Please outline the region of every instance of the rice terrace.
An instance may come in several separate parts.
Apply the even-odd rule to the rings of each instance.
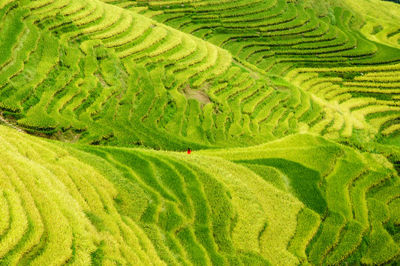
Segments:
[[[245,265],[400,265],[400,4],[398,0],[0,0],[0,265]]]

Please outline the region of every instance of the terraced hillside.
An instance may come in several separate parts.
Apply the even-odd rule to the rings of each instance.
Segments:
[[[283,265],[400,264],[400,5],[379,0],[339,1],[295,0],[163,0],[0,0],[0,265]]]
[[[308,125],[308,131],[336,139],[340,137],[352,137],[353,129],[365,131],[366,139],[379,140],[380,135],[397,136],[399,112],[397,98],[399,83],[395,73],[399,70],[400,53],[396,35],[400,32],[398,7],[388,15],[383,15],[372,8],[381,5],[380,1],[371,1],[363,3],[345,2],[335,7],[329,6],[325,12],[323,4],[310,1],[249,1],[227,1],[223,4],[213,1],[190,1],[180,6],[181,1],[137,1],[136,5],[131,6],[125,1],[109,1],[122,6],[126,5],[133,10],[141,10],[140,13],[147,14],[157,20],[202,38],[228,50],[237,61],[245,62],[272,76],[282,76],[311,98],[312,102],[304,96],[299,96],[301,105],[309,105],[301,111],[311,110],[313,105],[318,105],[318,114],[310,114],[313,120],[295,119]],[[365,20],[367,23],[360,31],[357,27],[359,18],[358,13],[370,14]],[[393,6],[384,6],[382,13],[387,12]],[[321,9],[310,9],[316,5]],[[387,21],[391,21],[391,25],[387,25]]]
[[[296,135],[266,144],[245,149],[209,150],[188,156],[183,153],[121,148],[81,146],[51,142],[28,136],[0,126],[2,151],[1,188],[2,211],[0,249],[3,263],[15,263],[41,265],[50,263],[61,264],[116,263],[127,264],[172,264],[220,265],[227,264],[256,265],[290,265],[308,262],[313,264],[361,261],[368,264],[385,262],[399,255],[398,233],[390,230],[399,221],[398,200],[400,193],[400,181],[393,167],[383,156],[361,153],[311,135]],[[314,160],[318,156],[325,156],[325,161]]]

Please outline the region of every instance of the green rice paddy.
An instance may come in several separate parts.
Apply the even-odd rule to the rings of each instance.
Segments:
[[[398,265],[400,261],[400,6],[390,1],[370,0],[348,1],[280,0],[0,0],[0,265],[347,265]]]

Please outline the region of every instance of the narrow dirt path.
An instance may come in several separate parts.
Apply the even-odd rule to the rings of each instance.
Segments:
[[[6,120],[3,116],[3,113],[0,113],[0,122],[1,122],[0,124],[3,123],[7,126],[17,130],[17,131],[21,132],[25,132],[25,131],[12,124]]]

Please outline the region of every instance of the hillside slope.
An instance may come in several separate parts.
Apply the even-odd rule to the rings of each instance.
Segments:
[[[123,146],[143,145],[159,149],[181,150],[189,146],[197,148],[253,145],[298,132],[310,132],[320,134],[332,139],[350,138],[356,130],[367,141],[380,139],[382,135],[395,138],[398,134],[399,107],[397,103],[397,93],[400,50],[369,41],[349,26],[353,15],[339,6],[330,17],[319,18],[304,6],[280,1],[268,4],[264,0],[249,8],[243,6],[243,14],[235,16],[233,3],[215,10],[210,6],[204,7],[201,2],[174,9],[172,1],[168,9],[158,12],[154,18],[191,34],[186,34],[146,18],[134,10],[163,9],[161,3],[152,1],[149,7],[136,6],[127,8],[124,1],[119,1],[124,8],[105,4],[99,1],[57,0],[20,3],[13,1],[3,8],[2,37],[7,45],[2,59],[0,104],[6,117],[27,131],[83,143],[104,144]],[[196,15],[194,8],[208,16]],[[185,20],[184,27],[177,23]],[[269,15],[262,13],[268,8]],[[147,4],[141,1],[135,5]],[[192,35],[204,38],[206,42]],[[41,71],[34,71],[37,65]]]
[[[0,0],[0,265],[281,265],[400,264],[400,72],[400,5],[374,0],[347,1],[285,0],[175,0],[161,1],[139,0]]]
[[[290,120],[300,121],[300,130],[304,131],[305,125],[307,131],[323,135],[331,139],[348,138],[355,132],[362,131],[364,141],[380,141],[381,135],[390,138],[398,136],[398,76],[400,55],[396,37],[400,27],[396,19],[400,13],[400,7],[392,3],[380,3],[380,1],[322,1],[252,1],[226,1],[222,4],[206,1],[187,1],[180,6],[181,1],[136,1],[128,6],[127,1],[107,1],[142,13],[164,23],[207,40],[228,50],[236,59],[250,64],[274,77],[279,76],[283,77],[301,91],[297,101],[304,108],[293,107],[298,111],[309,111],[305,116],[296,116]],[[284,124],[286,116],[279,116],[278,123]],[[370,27],[377,29],[369,31]],[[386,28],[378,33],[382,27]]]
[[[51,263],[86,264],[90,263],[171,264],[219,265],[224,264],[264,265],[269,262],[275,265],[292,265],[308,261],[314,264],[360,260],[364,263],[383,263],[397,256],[400,250],[394,239],[399,237],[386,227],[399,221],[398,213],[391,210],[397,206],[400,193],[400,180],[389,162],[381,156],[361,153],[311,135],[297,135],[263,145],[243,150],[208,151],[191,154],[136,149],[81,146],[45,141],[1,126],[1,199],[2,209],[0,249],[3,263],[16,263],[40,265]],[[321,163],[313,159],[318,154],[327,159]]]

